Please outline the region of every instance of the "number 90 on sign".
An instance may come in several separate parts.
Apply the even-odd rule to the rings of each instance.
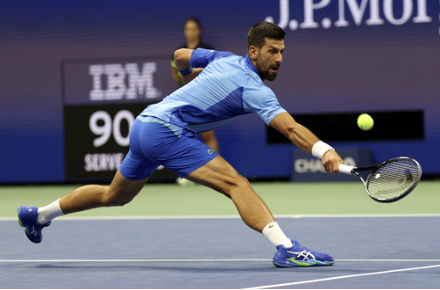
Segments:
[[[123,147],[129,146],[129,133],[127,136],[123,136],[121,132],[121,123],[123,120],[127,120],[129,132],[134,120],[134,116],[130,111],[126,110],[120,110],[115,116],[113,120],[108,112],[104,111],[97,111],[92,114],[89,120],[89,127],[92,133],[100,137],[94,139],[93,142],[94,147],[98,147],[102,146],[107,143],[113,133],[114,141],[119,145]],[[98,124],[101,123],[102,125]]]

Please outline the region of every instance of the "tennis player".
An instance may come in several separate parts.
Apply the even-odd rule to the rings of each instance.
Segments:
[[[263,80],[274,81],[281,66],[284,49],[284,30],[274,24],[267,22],[261,22],[252,26],[248,34],[248,56],[242,57],[230,53],[199,48],[195,50],[181,49],[175,51],[175,61],[186,85],[165,98],[162,102],[147,107],[135,120],[130,133],[130,149],[115,176],[110,186],[88,185],[77,189],[43,208],[19,206],[18,211],[19,222],[25,229],[26,236],[34,243],[40,243],[42,239],[42,229],[50,225],[54,218],[64,215],[100,207],[123,206],[132,200],[141,190],[155,169],[162,164],[180,176],[213,189],[232,199],[243,221],[251,228],[262,233],[277,249],[273,262],[276,267],[332,265],[334,261],[332,256],[304,248],[297,241],[287,238],[275,220],[265,202],[255,193],[247,179],[237,173],[235,169],[212,149],[196,138],[197,132],[204,132],[225,124],[237,116],[250,113],[257,113],[265,123],[280,131],[298,147],[321,159],[325,170],[330,173],[338,173],[338,167],[342,160],[332,147],[321,141],[307,129],[296,122],[280,105],[273,91],[263,84]]]

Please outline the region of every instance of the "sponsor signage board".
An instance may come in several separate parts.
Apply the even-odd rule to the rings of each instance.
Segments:
[[[301,150],[295,149],[292,153],[292,162],[291,181],[358,181],[357,177],[344,174],[330,174],[325,171],[321,160]],[[344,161],[345,164],[358,167],[374,165],[374,159],[370,149],[364,149],[353,148],[349,149],[337,149],[338,153]]]
[[[68,61],[63,63],[64,126],[65,154],[65,180],[76,181],[98,180],[110,181],[118,169],[129,149],[129,131],[137,115],[149,105],[160,101],[176,87],[172,82],[170,74],[170,59],[161,58],[157,59],[127,59]],[[161,166],[156,171],[153,178],[158,179],[169,179],[176,178],[175,174]]]

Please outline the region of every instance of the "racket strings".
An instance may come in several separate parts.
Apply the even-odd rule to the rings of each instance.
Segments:
[[[370,175],[367,186],[370,194],[374,198],[386,200],[395,198],[403,194],[412,189],[414,185],[418,183],[421,173],[418,164],[410,160],[397,160],[388,163],[374,170]]]

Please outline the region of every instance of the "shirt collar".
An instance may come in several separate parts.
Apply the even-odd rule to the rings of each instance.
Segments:
[[[259,73],[257,69],[253,63],[251,61],[248,55],[246,55],[245,62],[248,67],[258,75],[259,75]]]

